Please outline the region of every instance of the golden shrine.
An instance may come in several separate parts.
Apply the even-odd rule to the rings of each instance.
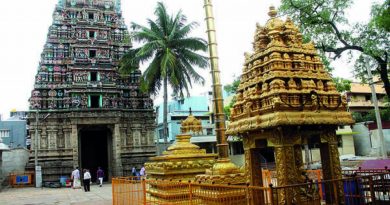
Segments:
[[[245,61],[241,81],[236,94],[236,102],[231,110],[231,121],[226,132],[229,135],[237,135],[243,137],[247,181],[253,186],[262,186],[261,164],[259,157],[259,150],[269,147],[273,147],[276,164],[278,186],[305,183],[302,154],[302,144],[308,140],[319,142],[324,180],[342,178],[336,133],[337,125],[353,124],[351,114],[346,111],[346,100],[338,93],[330,75],[326,70],[312,43],[302,43],[302,35],[289,17],[285,22],[278,18],[276,9],[271,5],[269,13],[270,18],[264,27],[257,25],[253,46],[255,53],[245,55]],[[291,202],[301,194],[300,189],[279,196]],[[341,182],[332,192],[340,196],[344,195]]]
[[[185,120],[181,122],[181,129],[180,127],[181,133],[191,133],[191,132],[195,134],[200,134],[204,131],[203,130],[201,123],[201,120],[196,119],[192,114],[191,109],[190,107],[190,112],[189,116]]]
[[[207,154],[205,149],[200,149],[199,146],[190,143],[191,136],[190,132],[197,133],[202,130],[201,121],[195,118],[191,113],[186,120],[182,121],[182,126],[181,128],[182,134],[176,136],[176,140],[161,156],[151,157],[149,162],[145,163],[145,167],[147,171],[149,180],[150,179],[188,182],[189,181],[194,181],[196,175],[203,174],[205,173],[206,169],[211,168],[215,162],[216,154]],[[178,183],[177,184],[171,183],[151,183],[151,185],[147,191],[150,195],[154,197],[160,202],[165,202],[181,204],[189,200],[188,197],[184,197],[189,190],[187,185]]]

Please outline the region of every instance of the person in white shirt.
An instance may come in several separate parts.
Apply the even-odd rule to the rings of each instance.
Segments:
[[[80,173],[78,167],[76,167],[76,168],[73,172],[72,170],[71,178],[73,181],[72,188],[75,189],[81,188],[80,175]]]
[[[85,192],[89,192],[90,190],[91,176],[89,170],[85,169],[83,170],[84,174],[83,178],[84,190]]]
[[[145,171],[145,167],[143,166],[140,171],[140,176],[143,177],[146,175]]]

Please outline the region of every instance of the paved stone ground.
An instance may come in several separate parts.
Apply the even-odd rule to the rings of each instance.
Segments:
[[[0,205],[112,205],[112,191],[111,184],[104,184],[102,188],[96,185],[91,185],[91,192],[85,192],[81,189],[61,188],[15,188],[5,189],[1,190],[0,195]]]

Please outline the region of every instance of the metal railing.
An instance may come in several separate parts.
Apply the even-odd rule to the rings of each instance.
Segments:
[[[380,173],[371,175],[350,177],[333,180],[313,180],[309,183],[285,186],[275,186],[271,185],[262,187],[246,186],[207,184],[162,180],[156,180],[130,177],[126,178],[113,178],[112,183],[113,205],[120,205],[130,204],[139,205],[169,205],[173,204],[194,205],[251,205],[308,204],[346,204],[350,205],[371,204],[390,204],[390,173]]]

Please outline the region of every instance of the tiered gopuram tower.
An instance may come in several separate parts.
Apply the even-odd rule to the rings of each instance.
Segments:
[[[139,167],[150,157],[155,155],[156,148],[154,141],[155,117],[153,109],[153,103],[149,96],[141,93],[139,87],[140,71],[134,72],[129,76],[121,77],[118,72],[118,62],[131,46],[130,37],[121,14],[120,0],[59,0],[53,15],[53,23],[50,27],[36,76],[34,88],[31,95],[29,119],[30,125],[30,134],[32,138],[32,150],[38,149],[38,164],[42,167],[43,181],[57,180],[62,175],[69,175],[74,167],[89,168],[94,175],[96,167],[101,166],[109,177],[126,175],[130,173],[133,166]],[[34,168],[34,154],[31,154],[29,166]],[[36,125],[38,129],[38,137],[35,138]],[[36,113],[38,113],[38,125],[36,121]]]

